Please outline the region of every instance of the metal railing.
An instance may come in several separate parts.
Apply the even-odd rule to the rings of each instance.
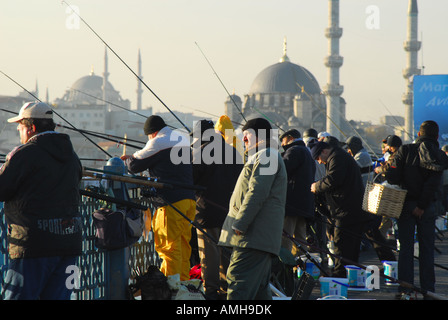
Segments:
[[[154,247],[151,232],[146,240],[142,236],[139,241],[130,247],[112,252],[101,250],[95,247],[95,229],[92,217],[92,213],[104,203],[87,197],[82,197],[80,208],[82,219],[82,254],[78,257],[76,265],[79,271],[79,280],[73,291],[72,299],[77,300],[91,300],[104,299],[102,300],[114,299],[114,297],[125,298],[125,293],[122,292],[133,279],[135,269],[146,270],[151,265],[159,265],[159,259]],[[3,285],[8,265],[7,229],[4,212],[3,205],[0,201],[0,270],[1,284]],[[110,274],[116,274],[117,272],[121,273],[127,283],[123,283],[119,288],[120,293],[116,296],[116,284],[112,283]],[[119,254],[127,259],[111,259],[110,256]],[[151,204],[147,206],[151,209]]]

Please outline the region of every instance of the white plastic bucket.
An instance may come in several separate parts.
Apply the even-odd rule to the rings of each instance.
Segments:
[[[304,255],[303,255],[299,258],[304,262],[305,266],[305,271],[309,274],[316,280],[318,279],[320,275],[320,271],[318,267]],[[320,265],[322,260],[318,253],[316,254],[312,253],[310,254],[314,261],[318,263]],[[300,267],[298,270],[298,277],[300,278],[303,273],[303,271]]]
[[[338,296],[347,297],[348,279],[344,278],[320,277],[322,278],[319,278],[320,283],[320,287],[321,297],[324,297],[329,295],[332,296]]]
[[[395,279],[398,279],[398,262],[396,261],[383,261],[384,271],[384,275]],[[386,278],[385,283],[387,285],[398,285],[398,283],[396,281],[389,279]]]
[[[348,284],[350,287],[359,288],[363,288],[365,287],[366,279],[366,271],[363,269],[359,267],[352,265],[348,265],[346,266],[345,266],[347,273]]]

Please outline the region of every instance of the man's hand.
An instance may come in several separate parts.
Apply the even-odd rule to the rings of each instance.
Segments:
[[[312,193],[316,193],[316,189],[315,184],[317,183],[312,183],[311,186],[311,191]]]
[[[415,207],[413,211],[412,210],[412,215],[413,215],[418,218],[420,219],[423,214],[424,214],[424,210],[418,207]]]

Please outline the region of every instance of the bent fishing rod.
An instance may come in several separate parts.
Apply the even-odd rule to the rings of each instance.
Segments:
[[[42,101],[35,95],[20,84],[18,82],[2,71],[0,69],[0,73],[1,73],[6,77],[25,91],[38,101],[42,103]],[[111,155],[83,133],[81,133],[84,137],[98,148],[109,157],[113,157]],[[52,112],[62,119],[65,122],[71,126],[72,128],[77,129],[76,127],[54,110],[55,109],[50,107],[52,106],[48,106],[52,109]]]
[[[63,0],[62,3],[68,6],[77,17],[99,38],[101,42],[103,42],[106,47],[120,60],[133,75],[137,78],[139,82],[143,84],[154,96],[181,124],[187,131],[189,133],[191,133],[190,129],[178,118],[175,114],[161,99],[147,84],[143,81],[129,65],[118,55],[100,35],[77,13],[77,11],[72,8],[70,4]]]

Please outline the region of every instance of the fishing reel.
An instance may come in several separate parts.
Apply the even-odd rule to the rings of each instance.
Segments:
[[[152,198],[157,197],[157,192],[156,188],[152,187],[148,188],[142,188],[141,191],[141,197],[146,198]]]

